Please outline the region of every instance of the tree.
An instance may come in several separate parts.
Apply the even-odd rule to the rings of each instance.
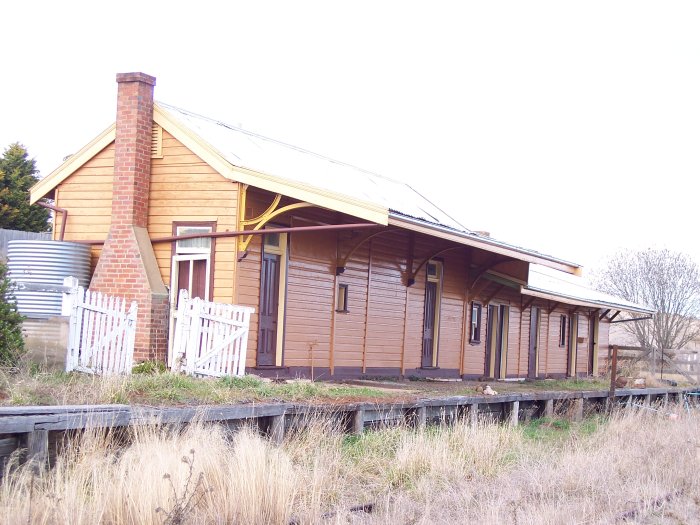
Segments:
[[[700,335],[700,323],[696,322],[700,311],[700,270],[695,262],[687,255],[663,249],[649,249],[639,251],[629,251],[621,252],[609,258],[605,267],[594,275],[594,284],[600,290],[639,304],[647,306],[657,312],[650,320],[623,323],[623,327],[635,337],[641,347],[652,351],[652,372],[655,373],[657,353],[667,350],[679,349]]]
[[[24,341],[21,329],[23,317],[17,311],[15,303],[11,299],[11,283],[7,276],[7,267],[0,261],[0,367],[9,366],[16,366],[19,360],[24,353]]]
[[[34,159],[29,159],[27,149],[19,143],[13,143],[5,150],[0,162],[0,228],[36,232],[42,232],[49,231],[49,211],[39,206],[30,206],[29,201],[29,190],[39,179]]]

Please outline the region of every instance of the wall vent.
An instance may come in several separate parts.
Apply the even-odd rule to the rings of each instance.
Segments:
[[[151,147],[151,158],[163,158],[162,149],[162,127],[159,125],[154,123],[152,128]]]

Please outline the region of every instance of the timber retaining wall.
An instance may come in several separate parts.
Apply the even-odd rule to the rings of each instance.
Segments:
[[[688,394],[700,392],[700,388],[618,389],[612,398],[608,391],[596,391],[519,393],[490,396],[459,396],[421,399],[413,401],[393,403],[303,404],[286,403],[221,405],[192,407],[152,407],[121,405],[97,405],[0,407],[0,477],[10,456],[17,453],[41,466],[52,463],[61,442],[66,433],[91,428],[116,429],[139,425],[163,425],[186,424],[194,420],[223,424],[233,431],[244,425],[251,425],[276,443],[282,442],[287,431],[303,429],[311,420],[327,419],[346,432],[358,434],[366,429],[394,425],[421,426],[431,424],[451,424],[462,418],[475,425],[480,420],[490,420],[515,425],[533,418],[558,415],[577,421],[589,414],[603,412],[614,407],[664,408],[668,403],[679,403],[688,398]]]

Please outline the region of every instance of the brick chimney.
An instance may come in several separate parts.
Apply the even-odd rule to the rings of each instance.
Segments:
[[[104,245],[90,285],[91,289],[137,301],[138,309],[135,355],[135,360],[156,359],[164,360],[167,354],[168,306],[168,294],[160,274],[153,249],[147,232],[151,165],[151,140],[153,120],[153,94],[156,78],[142,73],[117,73],[118,88],[114,171],[112,193],[112,217],[109,233]]]

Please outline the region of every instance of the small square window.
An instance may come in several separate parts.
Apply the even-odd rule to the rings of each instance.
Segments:
[[[482,305],[476,302],[472,302],[471,308],[470,325],[470,343],[480,343],[481,325],[482,309]]]
[[[338,287],[336,302],[336,311],[341,312],[348,312],[348,294],[349,288],[348,284],[339,284]]]

